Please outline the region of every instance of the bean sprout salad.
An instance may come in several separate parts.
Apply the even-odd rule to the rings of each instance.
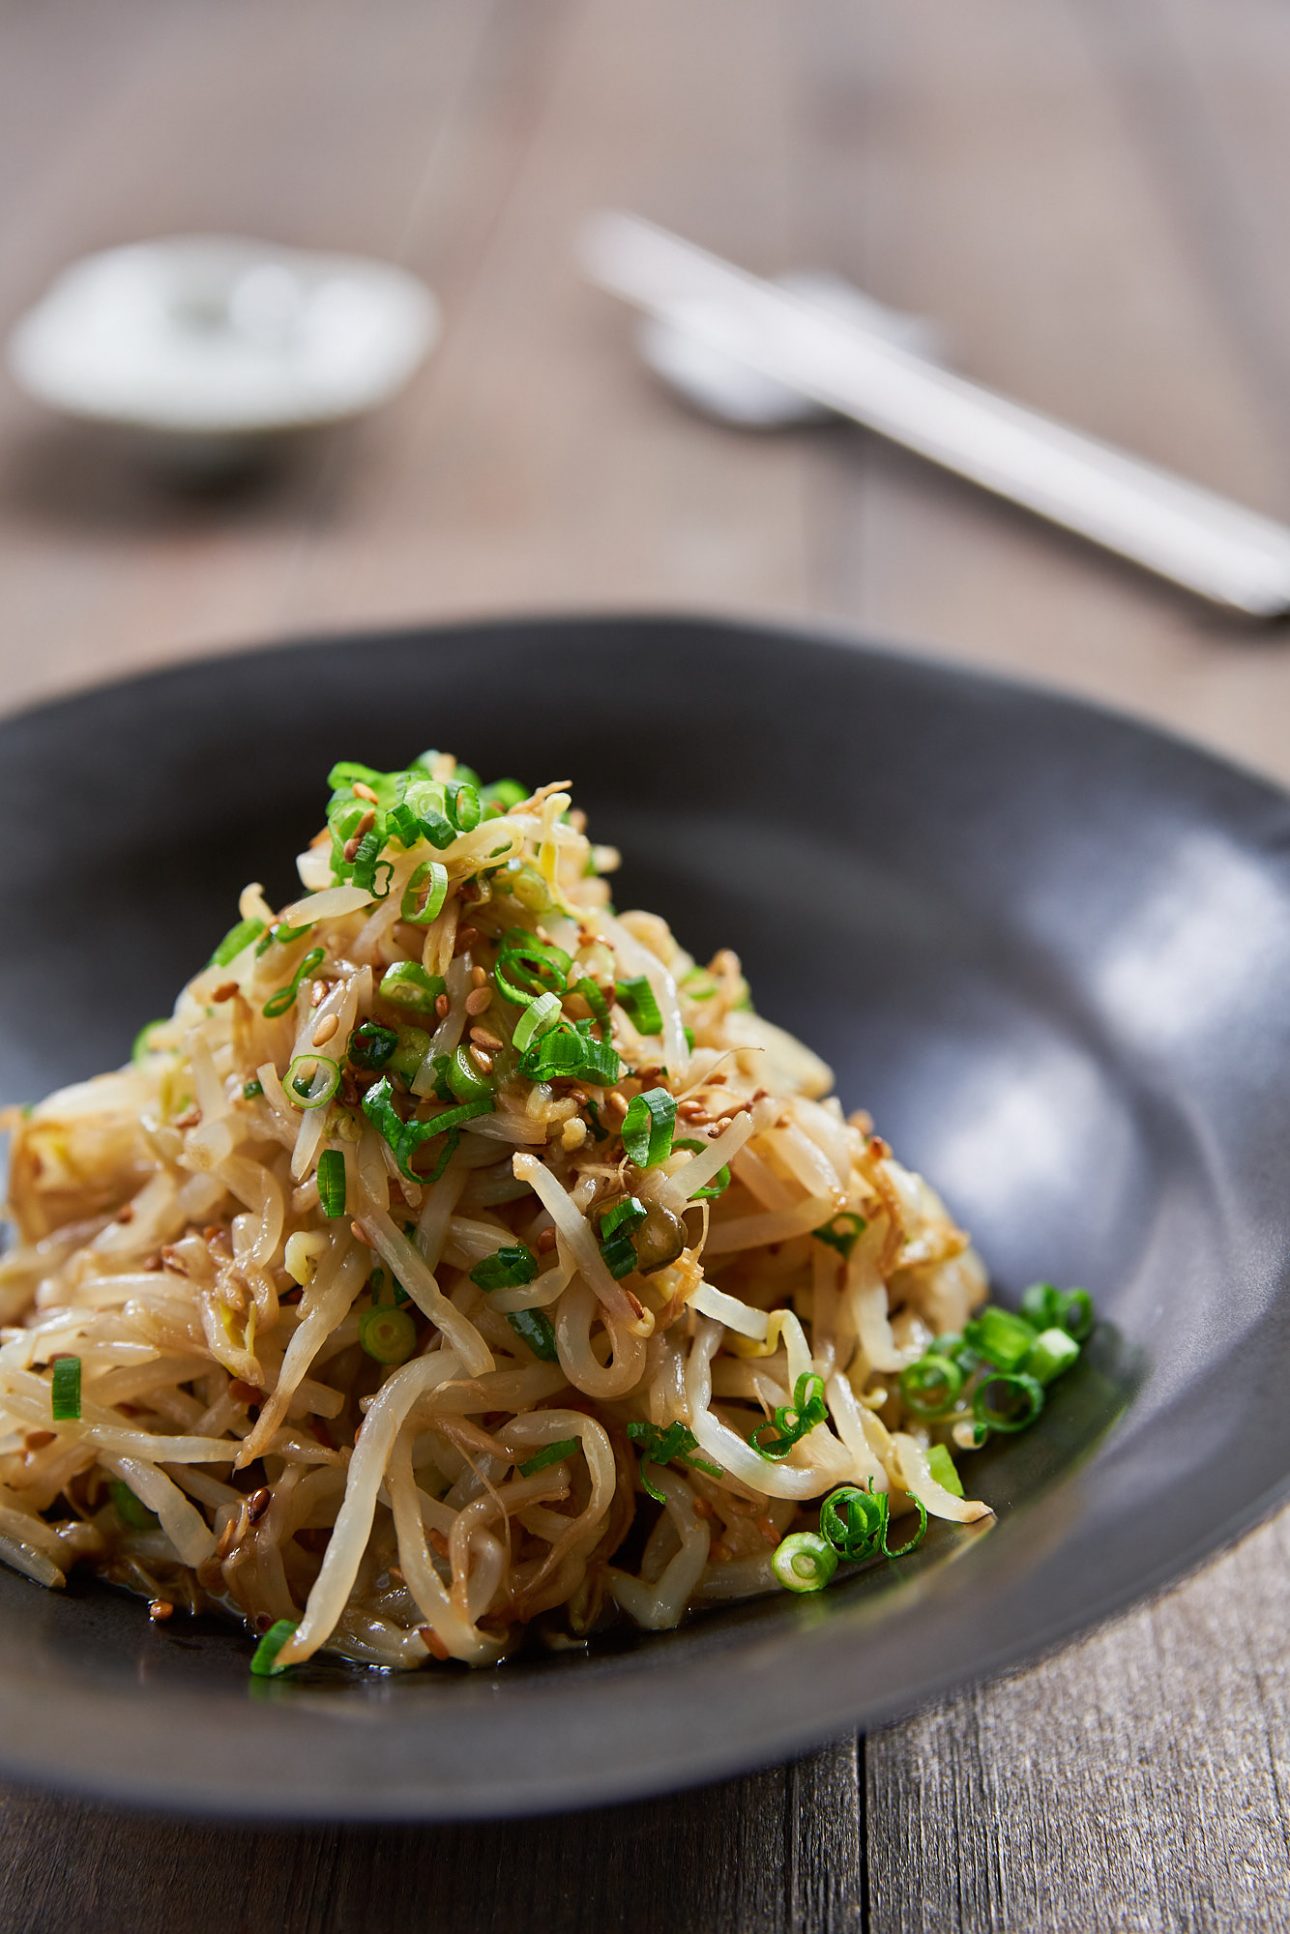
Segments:
[[[983,1267],[931,1186],[899,1163],[864,1113],[845,1114],[823,1061],[756,1011],[735,953],[696,962],[654,913],[614,911],[609,890],[618,854],[590,841],[566,784],[484,783],[448,755],[430,751],[399,772],[336,765],[324,827],[297,863],[303,893],[275,911],[258,884],[169,1017],[142,1030],[129,1065],[9,1113],[12,1245],[0,1262],[0,1559],[51,1588],[78,1563],[145,1596],[154,1621],[213,1607],[235,1613],[258,1639],[252,1670],[277,1674],[323,1650],[379,1668],[496,1663],[530,1635],[554,1647],[581,1642],[616,1618],[671,1628],[690,1610],[777,1589],[817,1591],[843,1569],[913,1549],[931,1517],[971,1524],[990,1508],[964,1495],[959,1456],[1033,1421],[1093,1325],[1087,1293],[1036,1284],[1017,1313],[987,1303]]]

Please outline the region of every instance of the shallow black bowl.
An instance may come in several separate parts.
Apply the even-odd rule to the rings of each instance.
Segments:
[[[291,857],[319,821],[325,770],[340,755],[393,766],[433,742],[498,775],[572,778],[596,832],[626,851],[620,901],[661,909],[696,953],[736,945],[763,1011],[800,1032],[833,1062],[846,1101],[868,1106],[902,1157],[929,1172],[973,1231],[1005,1295],[1039,1275],[1091,1288],[1107,1321],[1034,1430],[975,1461],[973,1481],[1000,1513],[984,1536],[938,1527],[915,1558],[871,1571],[816,1599],[779,1597],[700,1619],[681,1632],[478,1674],[434,1670],[397,1680],[321,1665],[291,1682],[250,1682],[243,1636],[221,1627],[150,1629],[140,1603],[91,1585],[58,1597],[0,1572],[0,1761],[11,1773],[141,1801],[225,1812],[380,1819],[502,1814],[620,1798],[751,1766],[1020,1660],[1167,1581],[1256,1519],[1282,1491],[1290,1461],[1290,1209],[1283,1170],[1290,1139],[1290,799],[1194,751],[1090,708],[949,669],[798,634],[693,621],[602,619],[355,637],[200,664],[89,694],[0,724],[6,942],[0,967],[0,1096],[16,1100],[119,1061],[228,924],[246,878],[288,894]]]

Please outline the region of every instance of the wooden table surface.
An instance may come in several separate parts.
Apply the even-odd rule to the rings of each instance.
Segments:
[[[541,607],[667,606],[818,617],[1109,699],[1290,781],[1290,653],[1278,639],[1228,622],[844,428],[753,438],[703,424],[663,396],[633,361],[625,317],[577,283],[569,237],[582,211],[606,200],[639,209],[763,271],[827,264],[889,302],[937,316],[962,367],[1034,404],[1290,518],[1290,264],[1283,219],[1290,150],[1290,11],[1281,0],[647,0],[117,0],[105,6],[7,1],[0,18],[0,322],[15,316],[62,263],[85,248],[170,230],[225,229],[385,254],[424,273],[444,301],[444,343],[401,405],[357,434],[236,495],[179,497],[0,388],[0,696],[8,707],[108,674],[309,628]],[[16,1930],[588,1930],[1135,1930],[1287,1927],[1290,1517],[1283,1515],[1189,1583],[1039,1666],[796,1764],[658,1803],[530,1825],[414,1831],[208,1829],[0,1788],[0,1926]]]

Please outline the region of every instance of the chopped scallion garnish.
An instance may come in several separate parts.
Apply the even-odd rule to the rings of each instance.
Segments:
[[[549,1317],[541,1310],[521,1310],[508,1313],[508,1322],[517,1335],[525,1342],[536,1357],[543,1361],[555,1362],[559,1359],[554,1328]]]
[[[272,1677],[290,1668],[278,1664],[278,1656],[299,1627],[296,1621],[283,1619],[274,1623],[260,1640],[250,1662],[250,1672],[257,1677]]]
[[[55,1422],[79,1420],[82,1414],[82,1363],[79,1356],[65,1355],[56,1358],[51,1365],[51,1415]]]
[[[1022,1315],[1038,1330],[1056,1327],[1064,1329],[1079,1343],[1086,1341],[1095,1325],[1095,1314],[1092,1299],[1086,1290],[1079,1288],[1063,1291],[1048,1283],[1039,1283],[1028,1288],[1021,1299]]]
[[[1036,1331],[1027,1320],[997,1306],[987,1305],[980,1315],[969,1320],[964,1327],[964,1341],[988,1363],[1005,1372],[1017,1371],[1025,1363],[1036,1340]]]
[[[415,1351],[417,1339],[416,1324],[406,1309],[394,1306],[371,1307],[359,1318],[359,1343],[367,1355],[383,1365],[394,1366],[406,1362]]]
[[[350,1035],[347,1050],[347,1057],[354,1066],[370,1070],[381,1070],[389,1062],[398,1044],[399,1036],[395,1030],[370,1020],[359,1022]]]
[[[616,982],[616,989],[618,1000],[639,1032],[644,1035],[656,1035],[661,1033],[663,1024],[662,1016],[653,987],[646,976],[640,975]]]
[[[561,1000],[558,993],[552,991],[543,994],[532,1000],[519,1017],[513,1035],[513,1045],[516,1051],[522,1054],[530,1047],[532,1043],[558,1023],[561,1015]]]
[[[347,1191],[345,1163],[343,1153],[337,1149],[326,1149],[319,1157],[316,1176],[319,1199],[324,1215],[331,1220],[345,1214]]]
[[[227,933],[215,949],[208,964],[212,966],[224,966],[230,963],[265,931],[265,923],[260,919],[250,918],[240,921]]]
[[[521,1477],[527,1477],[533,1475],[563,1460],[576,1452],[578,1445],[578,1438],[569,1438],[547,1445],[518,1466]]]
[[[1058,1326],[1040,1332],[1024,1366],[1026,1373],[1045,1386],[1072,1367],[1081,1354],[1080,1346],[1068,1331]]]
[[[657,1087],[636,1095],[630,1103],[620,1131],[624,1148],[633,1163],[643,1169],[657,1166],[668,1158],[672,1150],[677,1108],[675,1098],[665,1089]]]
[[[430,974],[419,963],[404,960],[386,969],[377,992],[380,998],[392,1004],[420,1012],[434,1012],[439,997],[445,993],[445,981],[441,976]]]
[[[796,1593],[813,1593],[826,1587],[837,1570],[839,1558],[828,1543],[816,1533],[798,1532],[784,1538],[774,1552],[771,1562],[774,1575],[782,1586]]]
[[[470,1279],[479,1287],[487,1291],[525,1286],[532,1282],[538,1273],[538,1261],[532,1250],[525,1243],[517,1242],[500,1246],[491,1256],[484,1258],[469,1271]]]
[[[443,863],[429,859],[418,866],[411,876],[403,893],[400,910],[401,918],[415,925],[429,925],[437,918],[445,903],[448,890],[448,875]]]
[[[979,1427],[1009,1433],[1024,1429],[1034,1422],[1045,1404],[1043,1385],[1033,1376],[997,1371],[983,1379],[973,1394],[973,1413]]]
[[[965,1495],[963,1484],[948,1448],[943,1444],[932,1445],[927,1454],[929,1474],[944,1489],[961,1498]]]
[[[764,1457],[775,1462],[785,1458],[796,1442],[827,1418],[823,1379],[816,1373],[804,1372],[798,1377],[794,1390],[794,1404],[775,1407],[774,1416],[755,1427],[747,1441]],[[773,1431],[775,1435],[766,1438],[767,1431]]]
[[[837,1250],[844,1260],[848,1259],[857,1241],[867,1226],[864,1218],[847,1210],[835,1216],[830,1221],[813,1232],[816,1239]]]
[[[951,1358],[928,1352],[900,1372],[899,1387],[906,1406],[914,1416],[926,1419],[942,1416],[953,1406],[964,1384],[964,1373]]]
[[[326,958],[324,948],[317,947],[308,951],[301,961],[290,982],[275,992],[264,1005],[262,1011],[266,1018],[279,1018],[290,1010],[294,1005],[301,985],[305,979],[313,975]]]
[[[680,1421],[675,1421],[664,1428],[645,1421],[633,1420],[627,1424],[627,1436],[638,1448],[640,1456],[640,1476],[643,1489],[660,1504],[666,1504],[666,1495],[649,1479],[649,1465],[664,1465],[676,1461],[715,1477],[722,1476],[721,1467],[695,1454],[699,1448],[697,1439],[687,1425]]]
[[[292,1105],[302,1110],[309,1111],[325,1106],[339,1090],[342,1071],[335,1060],[310,1050],[295,1057],[289,1065],[283,1085],[284,1091]]]

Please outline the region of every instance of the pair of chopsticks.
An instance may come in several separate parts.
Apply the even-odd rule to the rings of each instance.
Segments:
[[[869,329],[744,271],[646,221],[610,211],[590,219],[579,238],[585,272],[599,286],[663,322],[676,322],[708,346],[988,489],[1216,603],[1252,617],[1270,619],[1290,613],[1290,530],[1201,487],[1004,398]]]

